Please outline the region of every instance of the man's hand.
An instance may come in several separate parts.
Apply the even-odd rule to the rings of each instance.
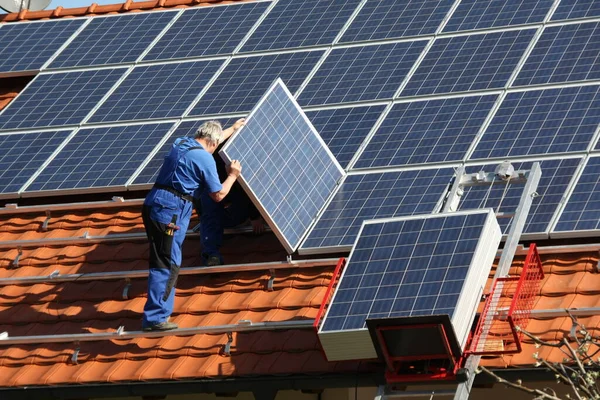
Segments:
[[[245,117],[240,119],[238,119],[232,126],[233,132],[235,132],[245,125],[246,123]]]
[[[260,217],[259,218],[251,220],[252,229],[254,234],[262,234],[265,230],[264,220]]]
[[[241,173],[242,167],[240,162],[237,160],[233,160],[227,168],[228,175],[234,176],[236,179]]]

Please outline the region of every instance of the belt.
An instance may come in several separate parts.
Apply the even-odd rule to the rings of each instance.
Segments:
[[[175,195],[184,200],[191,202],[193,201],[193,197],[190,195],[185,194],[169,186],[164,185],[156,183],[155,182],[154,187],[154,188],[161,189],[169,192]]]

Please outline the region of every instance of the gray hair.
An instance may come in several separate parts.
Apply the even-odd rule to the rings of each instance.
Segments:
[[[208,121],[202,124],[197,131],[194,137],[197,139],[206,139],[210,144],[215,145],[219,145],[223,137],[222,130],[222,126],[220,122],[212,120],[214,121]]]

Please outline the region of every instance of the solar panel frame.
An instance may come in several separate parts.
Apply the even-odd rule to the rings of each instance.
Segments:
[[[361,2],[361,0],[305,0],[301,2],[294,0],[278,0],[275,5],[269,12],[266,17],[247,40],[240,49],[241,53],[313,46],[331,45],[350,17]]]
[[[175,122],[168,122],[89,127],[79,129],[75,134],[38,174],[35,179],[22,189],[22,197],[30,197],[42,194],[46,196],[81,193],[89,193],[125,190],[125,185],[148,155],[172,128]]]
[[[100,16],[94,17],[76,37],[53,59],[48,68],[53,69],[131,63],[135,61],[145,52],[148,47],[163,31],[173,19],[179,11],[165,10],[158,11]]]
[[[543,22],[555,1],[553,0],[538,0],[506,1],[484,2],[476,0],[462,0],[444,27],[443,32],[454,32],[458,31],[482,29]]]
[[[227,141],[219,153],[226,163],[230,163],[234,158],[242,161],[242,174],[238,177],[238,181],[244,189],[289,254],[294,253],[314,223],[315,219],[323,204],[314,203],[311,197],[301,199],[294,194],[293,187],[301,187],[307,196],[317,195],[324,202],[333,195],[346,173],[338,162],[294,98],[281,79],[277,78],[247,117],[247,125],[242,128],[231,138]],[[272,205],[278,209],[282,205],[297,200],[297,204],[290,206],[287,212],[294,210],[292,214],[304,213],[311,221],[300,220],[302,232],[298,232],[293,228],[287,229],[291,225],[285,217],[283,222],[288,224],[284,228],[278,215],[274,215],[269,206],[257,191],[253,188],[248,176],[244,176],[244,162],[247,170],[249,166],[248,161],[234,155],[236,139],[239,141],[244,131],[248,131],[248,124],[255,118],[262,118],[264,104],[274,109],[269,102],[270,95],[280,89],[287,95],[286,99],[303,122],[305,130],[311,139],[296,144],[307,144],[312,139],[319,149],[311,148],[311,154],[319,151],[328,158],[321,165],[313,166],[310,159],[304,155],[307,161],[300,160],[291,167],[299,168],[304,173],[307,166],[314,169],[314,175],[329,187],[321,188],[323,192],[327,189],[327,193],[317,193],[318,189],[315,184],[314,189],[294,182],[284,182],[289,186],[287,192],[285,187],[280,187],[283,179],[270,178],[269,183],[259,182],[265,195],[268,194],[269,189],[277,188],[278,193],[270,198]],[[261,150],[265,156],[276,154],[276,147],[264,149],[266,145],[271,143],[262,142]],[[283,168],[287,162],[282,155],[278,155],[283,163],[272,165],[270,170]],[[322,167],[327,165],[335,170],[330,172]],[[287,148],[288,157],[292,151],[300,150]],[[289,240],[290,234],[295,234],[294,241]],[[288,143],[284,142],[281,144],[288,148]],[[264,169],[264,176],[269,175]],[[268,124],[273,123],[267,118]],[[260,158],[259,154],[252,157]],[[297,199],[291,199],[293,194]],[[262,168],[263,163],[257,167]],[[247,144],[247,140],[241,143]]]
[[[336,289],[318,331],[319,336],[330,361],[352,340],[360,349],[349,350],[359,356],[347,358],[367,358],[371,341],[364,342],[362,337],[353,334],[367,331],[366,318],[404,317],[418,317],[448,314],[460,345],[464,345],[475,312],[466,307],[475,308],[483,287],[472,287],[484,284],[492,265],[500,237],[495,215],[491,209],[457,212],[370,220],[363,222]],[[399,228],[417,229],[418,234],[416,238],[397,232]],[[445,226],[447,222],[451,227],[443,230],[425,230],[426,224],[432,229],[438,221]],[[397,303],[403,309],[413,299],[411,311],[395,311]],[[369,256],[366,265],[362,265],[364,256]],[[334,320],[344,318],[341,326]],[[488,262],[487,272],[481,262]],[[364,235],[369,230],[376,235]],[[477,229],[466,223],[477,224]],[[451,303],[455,307],[445,307]],[[325,343],[325,337],[331,338]],[[389,263],[394,258],[397,262]],[[421,308],[415,309],[418,303]],[[491,248],[495,243],[496,249]]]
[[[309,106],[360,101],[388,99],[392,99],[430,40],[414,40],[416,41],[365,45],[336,48],[331,51],[298,95],[298,102],[303,106]]]
[[[600,4],[595,0],[561,0],[551,19],[553,21],[564,19],[574,19],[590,17],[600,16]]]
[[[272,1],[255,1],[205,7],[184,9],[181,15],[149,50],[147,54],[143,57],[143,61],[164,60],[231,54],[241,43],[251,29],[270,5]],[[181,36],[186,36],[182,41]]]
[[[350,172],[327,204],[323,208],[316,222],[306,236],[298,250],[299,254],[314,254],[333,253],[350,251],[362,222],[366,220],[432,213],[441,203],[450,186],[456,164],[434,168],[399,170],[389,169],[357,173]]]
[[[61,145],[72,134],[73,130],[54,130],[52,131],[30,132],[6,134],[0,135],[0,198],[14,198],[20,191],[23,186],[40,168],[40,167]]]
[[[384,1],[367,1],[341,37],[338,43],[388,39],[433,34],[438,30],[441,23],[454,3],[454,0],[413,0],[405,1],[388,0]]]
[[[559,25],[546,27],[519,72],[512,86],[522,86],[553,83],[561,83],[596,79],[600,78],[600,66],[598,66],[598,54],[600,50],[600,22],[590,22],[588,23]]]
[[[504,88],[513,74],[516,67],[520,62],[536,32],[538,28],[526,28],[486,33],[478,33],[436,38],[431,47],[400,93],[400,97],[438,94]]]
[[[0,111],[0,131],[19,129],[47,127],[64,127],[81,123],[97,105],[98,101],[106,95],[126,72],[126,67],[105,69],[87,70],[41,74],[35,77],[17,97],[6,107]]]
[[[591,144],[600,124],[600,85],[587,85],[512,92],[507,93],[477,144],[469,156],[469,160],[483,160],[487,159],[521,157],[580,152],[585,151]]]
[[[189,61],[136,66],[114,90],[110,95],[95,111],[87,122],[94,123],[100,123],[182,117],[224,63],[223,59],[210,60]]]
[[[48,61],[77,31],[88,20],[74,18],[45,21],[22,22],[10,24],[4,24],[0,32],[0,66],[0,75],[10,75],[10,73],[41,70]],[[38,43],[18,43],[33,38]],[[39,34],[46,28],[51,28],[43,35]],[[10,39],[11,31],[17,31]]]
[[[234,56],[217,78],[199,100],[187,116],[218,115],[231,114],[251,111],[254,106],[276,78],[281,78],[291,92],[295,92],[303,83],[326,51],[320,50],[302,51],[259,55]],[[261,74],[252,74],[257,69],[261,70]]]
[[[600,200],[600,174],[596,171],[600,170],[600,157],[596,154],[588,156],[583,166],[580,170],[569,191],[566,196],[563,208],[557,212],[554,225],[551,227],[550,238],[591,237],[596,236],[600,233],[600,220],[598,216]]]
[[[484,95],[456,97],[395,103],[359,154],[357,160],[351,165],[351,169],[382,168],[409,165],[463,161],[497,101],[499,94],[488,94]]]

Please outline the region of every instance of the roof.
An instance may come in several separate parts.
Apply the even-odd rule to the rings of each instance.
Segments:
[[[357,372],[382,374],[382,364],[368,362],[328,362],[321,351],[315,330],[309,329],[233,333],[230,354],[223,352],[228,339],[226,334],[202,334],[186,337],[144,338],[95,342],[0,346],[0,387],[87,385],[102,383],[155,382],[217,379],[225,390],[233,379],[289,377],[332,377],[330,383],[338,376],[355,378]],[[46,218],[44,212],[0,215],[0,278],[47,276],[55,271],[65,274],[146,270],[148,256],[139,207],[53,211],[46,230],[42,229]],[[233,324],[246,319],[257,323],[315,319],[334,269],[332,265],[276,270],[272,290],[267,289],[271,271],[259,265],[252,271],[186,275],[179,280],[173,320],[183,327]],[[12,336],[113,331],[121,325],[130,330],[138,330],[145,298],[146,278],[134,278],[123,296],[129,282],[124,279],[57,283],[15,284],[0,286],[0,333],[6,331]],[[535,304],[537,311],[579,307],[600,307],[600,275],[597,269],[599,255],[597,251],[573,253],[567,248],[563,252],[542,255],[545,277]],[[179,7],[202,6],[224,1],[157,0],[80,8],[47,10],[0,15],[0,22],[73,17]],[[228,236],[223,255],[228,263],[258,263],[285,259],[286,254],[273,234]],[[533,318],[528,327],[529,331],[547,340],[570,332],[571,322],[567,317]],[[533,364],[533,353],[539,351],[531,342],[525,341],[523,353],[485,359],[481,363],[497,368],[528,367]],[[0,109],[6,106],[28,82],[28,78],[0,79]],[[191,235],[184,246],[184,266],[200,266],[196,237]],[[551,361],[562,361],[562,353],[555,349],[541,349],[543,357]],[[598,331],[600,316],[579,318],[591,330]],[[107,236],[97,242],[73,239],[87,236]],[[513,273],[524,261],[516,258]],[[49,204],[56,202],[55,197],[40,200]],[[136,234],[142,238],[126,239],[126,234]],[[77,350],[76,364],[73,357]]]

